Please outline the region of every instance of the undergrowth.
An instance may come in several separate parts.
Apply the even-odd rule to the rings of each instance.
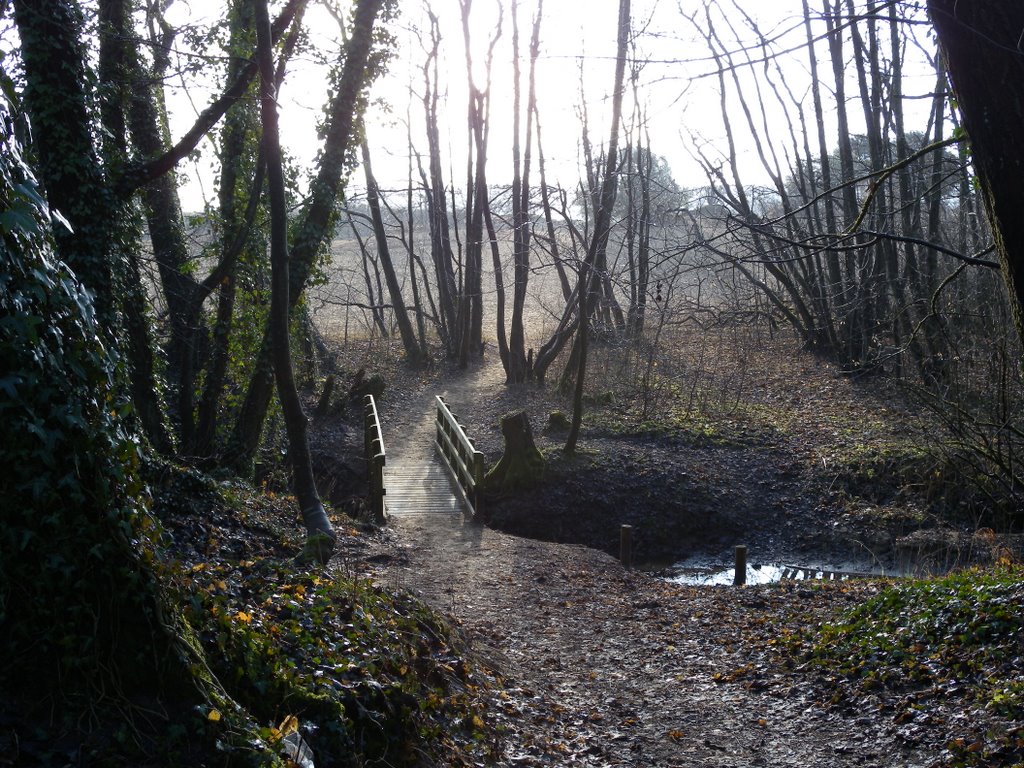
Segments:
[[[894,581],[873,597],[795,641],[799,657],[822,673],[833,692],[831,704],[854,703],[882,693],[882,701],[896,702],[895,723],[927,719],[931,700],[962,698],[965,707],[986,717],[983,731],[967,731],[947,744],[950,766],[1024,765],[1024,567],[1005,564],[989,570],[969,569],[936,579]]]
[[[212,673],[239,707],[237,711],[212,707],[202,714],[215,743],[237,761],[255,763],[296,755],[298,747],[311,750],[317,766],[371,766],[462,765],[488,755],[494,736],[485,737],[485,709],[481,701],[498,679],[466,658],[459,636],[438,615],[407,594],[382,589],[344,569],[313,570],[295,565],[291,557],[302,545],[292,497],[254,489],[236,479],[222,481],[170,464],[153,464],[148,470],[156,512],[163,525],[162,565]],[[362,534],[344,516],[334,521],[340,539],[355,541]],[[256,726],[256,734],[238,747],[239,711]]]
[[[268,561],[245,561],[238,563],[198,563],[180,577],[187,617],[201,638],[213,671],[236,699],[264,726],[261,735],[268,750],[282,745],[290,726],[312,749],[319,765],[379,765],[462,764],[470,753],[485,751],[484,710],[478,695],[492,681],[463,658],[451,629],[434,613],[407,595],[389,592],[359,579],[337,578]],[[210,717],[219,721],[221,713],[210,712]]]

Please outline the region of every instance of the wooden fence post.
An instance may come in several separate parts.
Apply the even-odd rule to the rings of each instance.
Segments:
[[[632,569],[633,543],[633,526],[624,524],[620,526],[620,560],[624,568],[628,570]]]
[[[747,550],[747,545],[737,545],[735,548],[735,562],[734,585],[746,585],[746,580]]]

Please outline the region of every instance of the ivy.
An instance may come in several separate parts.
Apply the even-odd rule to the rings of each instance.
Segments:
[[[6,430],[0,449],[0,494],[5,512],[0,535],[0,640],[7,660],[2,674],[15,674],[46,663],[64,679],[70,674],[88,675],[111,660],[97,657],[111,651],[115,623],[99,621],[113,611],[134,610],[143,620],[152,611],[153,586],[137,566],[136,546],[148,539],[154,527],[144,510],[145,491],[137,476],[141,450],[137,437],[124,426],[128,409],[115,387],[115,356],[105,345],[91,296],[68,266],[55,257],[50,231],[55,215],[48,208],[13,130],[14,118],[9,95],[0,99],[0,199],[6,212],[0,221],[0,415]]]
[[[933,701],[961,699],[965,711],[987,716],[967,718],[957,734],[945,744],[948,760],[942,764],[965,768],[995,765],[1024,765],[1024,741],[1021,721],[1024,717],[1024,683],[1020,680],[1021,640],[1024,635],[1024,574],[1021,566],[1004,563],[990,570],[971,569],[939,578],[895,581],[872,598],[838,616],[835,621],[794,639],[793,651],[819,669],[833,691],[831,704],[869,700],[876,704],[888,700],[895,709],[894,722],[900,724],[928,714]]]

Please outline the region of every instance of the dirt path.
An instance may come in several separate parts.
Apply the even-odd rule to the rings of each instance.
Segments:
[[[912,722],[899,724],[881,714],[823,708],[804,672],[768,672],[763,662],[782,616],[795,623],[811,621],[832,602],[857,599],[841,589],[813,590],[791,586],[687,589],[635,572],[627,572],[610,556],[588,548],[523,539],[464,522],[459,515],[443,512],[393,516],[386,552],[373,565],[377,580],[415,592],[434,607],[456,618],[479,656],[502,673],[508,688],[490,704],[490,724],[501,731],[494,766],[736,766],[811,767],[930,766],[938,755],[939,745],[927,743],[927,732]],[[397,478],[423,459],[435,392],[426,392],[399,412],[382,413],[389,465]],[[450,386],[444,393],[456,414],[500,393],[503,387],[500,364],[491,361]]]

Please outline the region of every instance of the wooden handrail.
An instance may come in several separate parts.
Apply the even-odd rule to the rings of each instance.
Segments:
[[[482,489],[484,474],[484,458],[482,452],[478,451],[460,423],[441,396],[437,396],[436,432],[435,443],[437,447],[463,492],[475,518],[481,514]]]
[[[385,523],[385,516],[384,497],[386,493],[384,482],[384,469],[386,458],[379,417],[375,401],[372,395],[367,394],[365,398],[364,411],[364,455],[367,462],[370,509],[375,523],[381,525]]]

